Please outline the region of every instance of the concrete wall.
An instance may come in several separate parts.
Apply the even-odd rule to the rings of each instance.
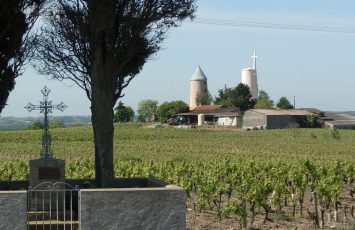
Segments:
[[[238,118],[236,117],[219,117],[218,120],[218,125],[225,126],[237,126],[237,122]]]
[[[248,111],[246,111],[243,118],[243,129],[252,129],[255,127],[262,126],[266,126],[267,124],[267,116],[263,114],[250,110]]]
[[[23,190],[19,191],[0,191],[0,229],[23,230],[27,230],[27,191]]]
[[[170,185],[160,188],[127,188],[105,189],[80,189],[80,210],[81,230],[108,229],[130,229],[134,230],[141,229],[163,230],[186,229],[185,198],[185,191],[178,187]]]

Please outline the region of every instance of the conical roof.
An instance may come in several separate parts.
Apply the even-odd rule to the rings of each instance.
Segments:
[[[191,79],[192,82],[194,80],[207,81],[207,79],[205,75],[201,69],[199,65],[198,65]]]

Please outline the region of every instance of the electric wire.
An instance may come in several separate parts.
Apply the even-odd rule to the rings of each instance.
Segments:
[[[337,27],[321,26],[305,25],[287,24],[271,23],[267,23],[252,21],[243,21],[225,20],[215,19],[201,18],[197,18],[191,22],[196,24],[213,25],[218,26],[239,27],[254,28],[261,29],[265,29],[288,30],[300,31],[315,32],[338,33],[347,34],[355,34],[355,28]]]

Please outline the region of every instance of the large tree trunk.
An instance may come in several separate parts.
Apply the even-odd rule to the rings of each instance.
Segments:
[[[97,187],[112,187],[112,179],[114,178],[113,161],[113,135],[114,131],[113,122],[114,91],[116,87],[114,83],[113,68],[113,64],[109,46],[110,42],[110,35],[109,31],[112,31],[113,23],[114,22],[112,0],[91,0],[87,2],[90,9],[90,40],[91,52],[90,56],[91,68],[91,89],[92,97],[91,101],[92,121],[94,135],[95,149],[95,174]]]
[[[113,161],[113,134],[114,130],[113,123],[113,113],[112,108],[110,105],[109,98],[104,91],[96,88],[93,92],[92,103],[91,107],[92,113],[92,121],[94,137],[95,149],[95,169],[96,187],[112,187],[112,179],[114,178]],[[94,97],[94,95],[94,91],[98,91],[96,92]]]

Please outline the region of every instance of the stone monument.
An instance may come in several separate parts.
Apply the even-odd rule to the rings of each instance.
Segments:
[[[43,95],[43,101],[40,101],[40,105],[34,105],[29,102],[25,108],[30,112],[34,110],[38,110],[42,113],[44,113],[44,132],[42,136],[42,148],[40,154],[40,159],[30,160],[29,165],[30,170],[29,175],[29,179],[30,187],[33,188],[43,185],[44,187],[49,185],[44,182],[48,182],[54,184],[57,182],[65,182],[65,160],[55,159],[53,156],[53,152],[51,146],[51,136],[49,130],[48,113],[51,113],[55,109],[63,111],[68,107],[62,102],[57,105],[53,105],[51,101],[48,100],[48,96],[51,90],[45,86],[41,91]],[[36,200],[42,199],[43,198],[37,197]],[[45,187],[42,189],[46,189]]]

